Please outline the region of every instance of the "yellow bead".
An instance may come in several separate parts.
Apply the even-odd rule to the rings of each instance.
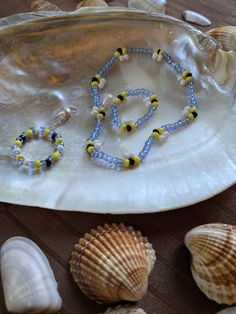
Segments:
[[[192,77],[187,77],[186,80],[186,82],[190,82],[192,79]]]
[[[57,161],[59,160],[61,156],[59,152],[57,151],[58,152],[54,152],[53,155],[54,160]]]
[[[159,54],[162,55],[164,54],[164,51],[162,50],[160,50]]]
[[[124,91],[123,90],[120,94],[121,96],[126,97],[127,95],[128,94]]]
[[[158,131],[161,136],[163,133],[163,128],[158,128]]]
[[[120,54],[117,50],[114,54],[115,57],[119,58],[121,54]]]
[[[98,113],[96,117],[100,119],[103,119],[104,117],[102,113]]]
[[[136,126],[134,122],[131,122],[130,125],[132,129],[132,131],[136,130]]]
[[[135,164],[137,167],[140,163],[140,158],[138,156],[134,156],[133,158],[135,162]]]
[[[190,109],[190,113],[197,112],[197,109],[194,107]]]
[[[87,152],[90,154],[93,152],[94,148],[94,146],[90,146],[87,148]]]
[[[114,100],[115,103],[121,103],[121,101],[117,96]]]
[[[41,166],[41,164],[40,160],[36,160],[35,162],[35,166],[38,170]]]
[[[86,143],[86,146],[92,144],[93,146],[94,143],[90,140],[89,139]]]
[[[127,52],[127,48],[122,48],[122,54],[126,54]]]
[[[182,73],[182,77],[185,78],[186,78],[186,77],[188,73],[189,72],[185,71]]]
[[[156,101],[152,103],[153,106],[158,107],[159,106],[159,102]]]
[[[153,138],[155,138],[157,141],[159,139],[160,135],[156,132],[152,132],[152,134],[151,134]]]
[[[101,79],[101,77],[98,73],[95,77],[99,80]]]
[[[98,86],[98,82],[95,81],[90,84],[93,86]]]
[[[56,144],[62,143],[63,141],[63,139],[61,138],[57,138],[56,140]]]
[[[151,101],[157,98],[157,96],[155,95],[151,95],[150,98]]]
[[[32,138],[33,134],[33,132],[29,129],[28,128],[25,132],[28,138]]]
[[[126,130],[127,125],[125,124],[121,124],[120,128],[120,132],[121,130],[122,132]]]
[[[49,136],[50,132],[50,130],[49,129],[45,129],[44,132],[44,136]]]
[[[129,168],[130,165],[129,160],[130,159],[124,159],[124,166],[125,168]]]
[[[188,116],[189,119],[194,119],[194,117],[192,113],[189,113]]]
[[[18,161],[23,158],[24,158],[23,154],[18,154],[16,157],[16,161]]]
[[[158,54],[156,53],[158,53],[158,49],[154,49],[154,53]]]
[[[20,147],[22,146],[22,142],[18,140],[15,140],[14,144]]]

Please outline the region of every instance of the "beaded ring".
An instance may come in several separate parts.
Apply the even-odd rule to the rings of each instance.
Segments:
[[[42,127],[38,128],[32,128],[34,127],[28,129],[19,136],[16,139],[11,147],[11,156],[14,161],[16,166],[21,167],[25,167],[31,170],[39,170],[37,171],[48,169],[58,161],[59,161],[63,153],[64,147],[64,143],[63,139],[60,134],[55,132],[55,130]],[[44,160],[32,160],[26,159],[23,153],[22,148],[28,141],[39,138],[53,142],[55,146],[53,153]]]
[[[131,169],[137,167],[145,158],[149,153],[154,143],[165,142],[171,133],[173,133],[178,130],[187,125],[196,119],[198,115],[197,110],[198,105],[195,96],[194,81],[191,73],[182,68],[169,54],[160,49],[130,48],[118,48],[114,54],[100,70],[96,76],[92,79],[91,88],[91,94],[94,105],[94,110],[96,121],[95,127],[88,138],[86,144],[86,150],[92,161],[100,165],[119,170],[124,169]],[[188,103],[185,107],[182,113],[184,117],[173,123],[168,123],[154,129],[153,130],[145,142],[142,150],[137,155],[131,154],[124,154],[123,158],[115,157],[100,150],[101,146],[98,141],[102,130],[102,122],[106,115],[105,109],[102,105],[100,94],[100,89],[104,87],[106,81],[105,78],[111,68],[118,62],[123,62],[129,60],[129,55],[133,55],[144,55],[154,60],[154,62],[164,62],[173,70],[177,77],[177,80],[180,86],[187,86],[187,95]],[[113,110],[113,125],[119,125],[119,117],[116,116]],[[144,121],[148,118],[143,116]],[[139,91],[144,91],[144,88]]]
[[[122,132],[126,132],[130,133],[133,132],[147,122],[153,115],[159,105],[157,98],[158,97],[151,92],[145,89],[138,89],[134,90],[128,89],[127,90],[120,93],[114,100],[114,102],[112,106],[111,117],[112,115],[112,124],[115,129],[119,129]],[[136,122],[132,121],[128,121],[122,122],[118,114],[118,109],[120,106],[129,96],[142,96],[149,99],[147,103],[146,101],[146,105],[149,107],[147,112],[143,117],[139,118]]]

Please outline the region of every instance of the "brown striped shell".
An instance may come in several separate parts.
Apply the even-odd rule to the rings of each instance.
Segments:
[[[101,0],[83,0],[85,1],[81,1],[76,7],[76,9],[80,9],[82,7],[108,7],[107,3],[105,1]]]
[[[222,45],[223,50],[228,51],[236,51],[236,26],[222,26],[224,27],[219,27],[211,30],[206,33],[211,36],[221,43]]]
[[[146,313],[143,309],[139,308],[136,306],[125,305],[123,306],[119,305],[119,306],[113,308],[109,308],[104,314],[146,314]]]
[[[33,12],[46,11],[61,11],[61,9],[59,8],[54,4],[48,1],[42,0],[34,0],[31,5],[31,9]]]
[[[193,277],[196,283],[201,290],[208,298],[213,300],[220,304],[224,303],[230,305],[236,302],[236,226],[228,225],[218,223],[220,224],[207,224],[193,229],[186,234],[185,239],[185,245],[190,251],[192,255],[191,269]]]
[[[75,246],[70,258],[70,270],[75,281],[82,291],[90,298],[100,303],[112,303],[124,300],[131,301],[138,301],[143,297],[147,289],[149,275],[154,265],[156,257],[152,245],[148,242],[147,238],[143,237],[139,231],[135,231],[132,227],[127,227],[123,224],[106,224],[103,226],[99,226],[84,235]]]

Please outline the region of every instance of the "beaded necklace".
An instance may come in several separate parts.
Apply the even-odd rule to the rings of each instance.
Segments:
[[[86,150],[92,161],[100,165],[119,170],[124,169],[131,169],[140,165],[149,153],[154,143],[166,141],[171,133],[187,125],[196,119],[198,115],[197,110],[198,105],[195,96],[194,81],[191,73],[182,68],[171,56],[164,51],[160,49],[130,48],[118,48],[114,54],[91,80],[91,94],[94,105],[91,115],[95,116],[96,123],[94,128],[87,140],[86,145]],[[118,62],[124,62],[128,61],[130,55],[144,55],[156,62],[165,62],[175,73],[180,86],[187,86],[187,92],[188,104],[184,108],[182,118],[175,122],[162,125],[152,130],[151,134],[145,142],[143,148],[137,155],[124,153],[123,158],[116,157],[102,151],[101,146],[98,140],[101,134],[103,121],[106,117],[106,109],[103,107],[100,94],[100,90],[105,86],[106,81],[105,77],[114,65]],[[121,132],[132,133],[138,129],[152,117],[159,104],[157,96],[143,88],[133,90],[127,89],[114,98],[111,111],[111,118],[113,127]],[[122,122],[118,114],[119,107],[127,98],[132,96],[143,96],[148,98],[148,102],[149,108],[146,114],[135,122],[134,121]]]

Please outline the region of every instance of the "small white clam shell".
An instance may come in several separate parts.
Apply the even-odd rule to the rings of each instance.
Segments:
[[[154,13],[160,13],[164,14],[165,12],[165,8],[166,0],[129,0],[128,3],[128,7],[142,10]]]
[[[35,243],[28,239],[23,237],[14,237],[9,239],[2,245],[0,254],[1,270],[1,274],[5,301],[8,312],[21,313],[30,313],[28,312],[39,313],[43,312],[52,313],[57,312],[61,307],[62,301],[57,290],[57,284],[52,270],[46,257],[39,247]]]
[[[235,314],[236,312],[236,307],[229,307],[227,308],[226,308],[216,313],[217,314]]]
[[[208,18],[201,14],[194,11],[188,10],[187,10],[183,12],[182,15],[185,20],[189,22],[203,26],[209,26],[211,25],[211,21]]]

